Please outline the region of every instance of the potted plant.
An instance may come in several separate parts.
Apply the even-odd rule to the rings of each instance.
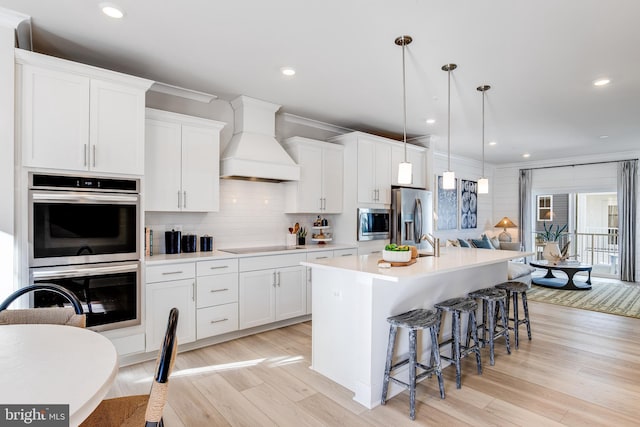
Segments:
[[[547,228],[546,222],[544,225],[544,232],[538,233],[538,237],[546,243],[542,254],[543,258],[551,262],[556,262],[565,256],[569,246],[568,242],[561,251],[558,241],[562,234],[567,228],[567,224],[562,226],[558,225],[551,225]]]

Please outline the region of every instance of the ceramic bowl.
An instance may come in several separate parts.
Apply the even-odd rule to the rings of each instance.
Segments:
[[[383,250],[383,259],[388,262],[407,262],[411,260],[411,250],[405,251],[391,251]]]

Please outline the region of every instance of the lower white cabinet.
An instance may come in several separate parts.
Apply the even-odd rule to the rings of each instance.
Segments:
[[[346,249],[340,249],[323,251],[319,251],[309,252],[307,255],[307,261],[311,261],[330,258],[335,257],[357,255],[357,248],[348,248]],[[306,304],[306,313],[311,315],[312,309],[312,269],[307,267],[306,276],[307,274],[306,293],[307,291]]]
[[[154,283],[147,283],[146,288],[146,352],[159,349],[163,340],[167,325],[168,317],[171,308],[176,307],[179,311],[177,334],[178,343],[183,344],[195,341],[196,337],[195,318],[195,277],[187,279],[171,280]],[[177,267],[172,265],[163,267]],[[159,267],[147,267],[150,269]]]
[[[223,259],[197,262],[197,288],[196,339],[201,339],[238,330],[238,259]]]
[[[240,259],[239,290],[239,329],[245,329],[277,321],[304,315],[307,313],[306,292],[306,269],[298,263],[306,259],[306,254],[279,255],[247,258]],[[267,265],[273,266],[277,268],[263,269]]]

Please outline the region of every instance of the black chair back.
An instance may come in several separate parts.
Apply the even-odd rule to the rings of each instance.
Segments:
[[[0,312],[8,308],[11,303],[21,296],[27,293],[37,291],[50,291],[59,294],[70,302],[76,314],[81,315],[84,313],[80,302],[75,295],[63,287],[55,284],[34,284],[19,289],[8,296],[0,305]]]

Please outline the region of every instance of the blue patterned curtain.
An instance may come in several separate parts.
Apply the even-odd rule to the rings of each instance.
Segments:
[[[636,203],[638,187],[637,188],[638,159],[634,160],[627,160],[618,162],[618,184],[617,188],[618,208],[618,245],[620,265],[620,280],[627,281],[635,281],[636,253],[636,214],[637,210]]]

